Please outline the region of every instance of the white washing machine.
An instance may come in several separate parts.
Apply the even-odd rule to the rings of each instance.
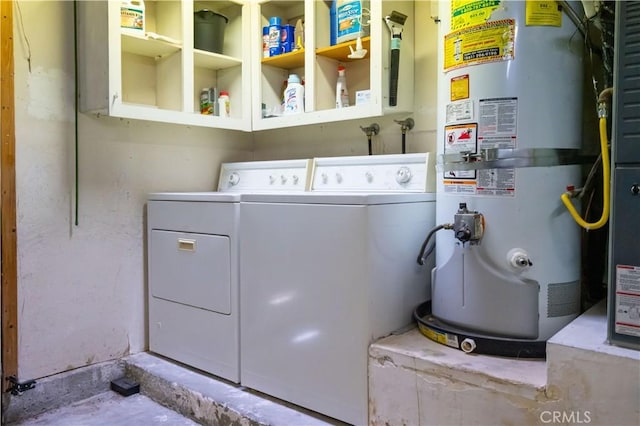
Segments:
[[[222,165],[217,192],[169,193],[151,193],[148,198],[147,216],[149,305],[149,345],[151,351],[234,382],[239,382],[239,236],[240,232],[239,215],[241,194],[245,192],[281,192],[294,193],[308,189],[310,170],[310,160],[286,160],[278,161],[227,163]]]
[[[242,226],[241,245],[241,382],[245,386],[352,424],[366,425],[368,417],[368,346],[375,340],[411,323],[413,310],[421,303],[429,299],[431,265],[419,266],[416,261],[425,235],[435,224],[435,168],[430,154],[406,154],[315,159],[311,192],[296,194],[243,194],[240,212]]]

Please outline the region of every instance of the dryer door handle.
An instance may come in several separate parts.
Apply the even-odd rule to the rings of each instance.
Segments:
[[[177,244],[177,246],[178,250],[185,251],[195,251],[196,249],[196,241],[195,239],[191,239],[179,238]]]

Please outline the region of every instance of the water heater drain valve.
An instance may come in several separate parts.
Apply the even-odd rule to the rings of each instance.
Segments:
[[[468,211],[466,203],[460,203],[458,212],[454,215],[454,224],[453,228],[456,239],[464,243],[467,242],[471,242],[471,244],[477,244],[482,237],[484,230],[484,216],[476,211]]]
[[[514,268],[518,270],[523,270],[527,269],[533,265],[529,255],[524,249],[518,248],[512,248],[507,254],[507,259],[510,265]]]

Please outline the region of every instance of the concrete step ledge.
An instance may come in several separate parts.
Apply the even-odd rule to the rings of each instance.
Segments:
[[[553,398],[562,402],[561,409],[567,412],[581,413],[583,418],[587,412],[592,424],[629,425],[640,425],[640,385],[640,351],[612,345],[607,341],[607,310],[606,301],[602,300],[557,333],[548,341],[547,350],[548,378],[547,393]]]
[[[54,409],[109,391],[111,381],[124,375],[124,363],[114,360],[94,364],[46,377],[37,379],[35,388],[26,391],[19,395],[13,395],[8,392],[3,394],[3,424],[22,421]]]
[[[199,423],[206,425],[281,425],[285,426],[296,425],[304,425],[308,426],[338,424],[338,423],[280,401],[250,391],[240,386],[213,377],[150,353],[139,353],[122,359],[125,366],[126,375],[140,384],[141,393],[155,401]]]
[[[544,360],[495,357],[478,354],[467,354],[459,350],[431,341],[420,333],[417,328],[408,332],[383,338],[370,347],[369,378],[370,424],[377,425],[423,424],[444,425],[494,425],[501,424],[538,425],[536,409],[540,400],[545,400],[546,365]]]
[[[547,342],[547,360],[508,358],[463,352],[429,340],[416,329],[397,335],[387,336],[370,346],[369,377],[370,423],[374,425],[399,424],[516,424],[537,425],[555,423],[569,424],[586,423],[597,425],[638,426],[640,417],[640,388],[637,381],[640,376],[640,351],[612,346],[607,341],[607,325],[606,306],[603,300],[561,330]]]

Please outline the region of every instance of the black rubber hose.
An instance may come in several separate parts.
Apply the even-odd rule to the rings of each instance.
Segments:
[[[74,105],[74,150],[75,184],[75,198],[74,203],[75,211],[74,222],[75,226],[79,226],[79,141],[78,143],[79,135],[78,122],[79,102],[78,89],[79,85],[78,70],[78,33],[77,2],[75,0],[73,5],[74,27]]]
[[[419,255],[416,262],[420,265],[424,265],[427,258],[433,251],[435,247],[435,243],[430,246],[427,251],[427,246],[429,242],[435,233],[440,230],[448,228],[450,226],[447,224],[443,224],[435,227],[430,230],[421,247]]]

